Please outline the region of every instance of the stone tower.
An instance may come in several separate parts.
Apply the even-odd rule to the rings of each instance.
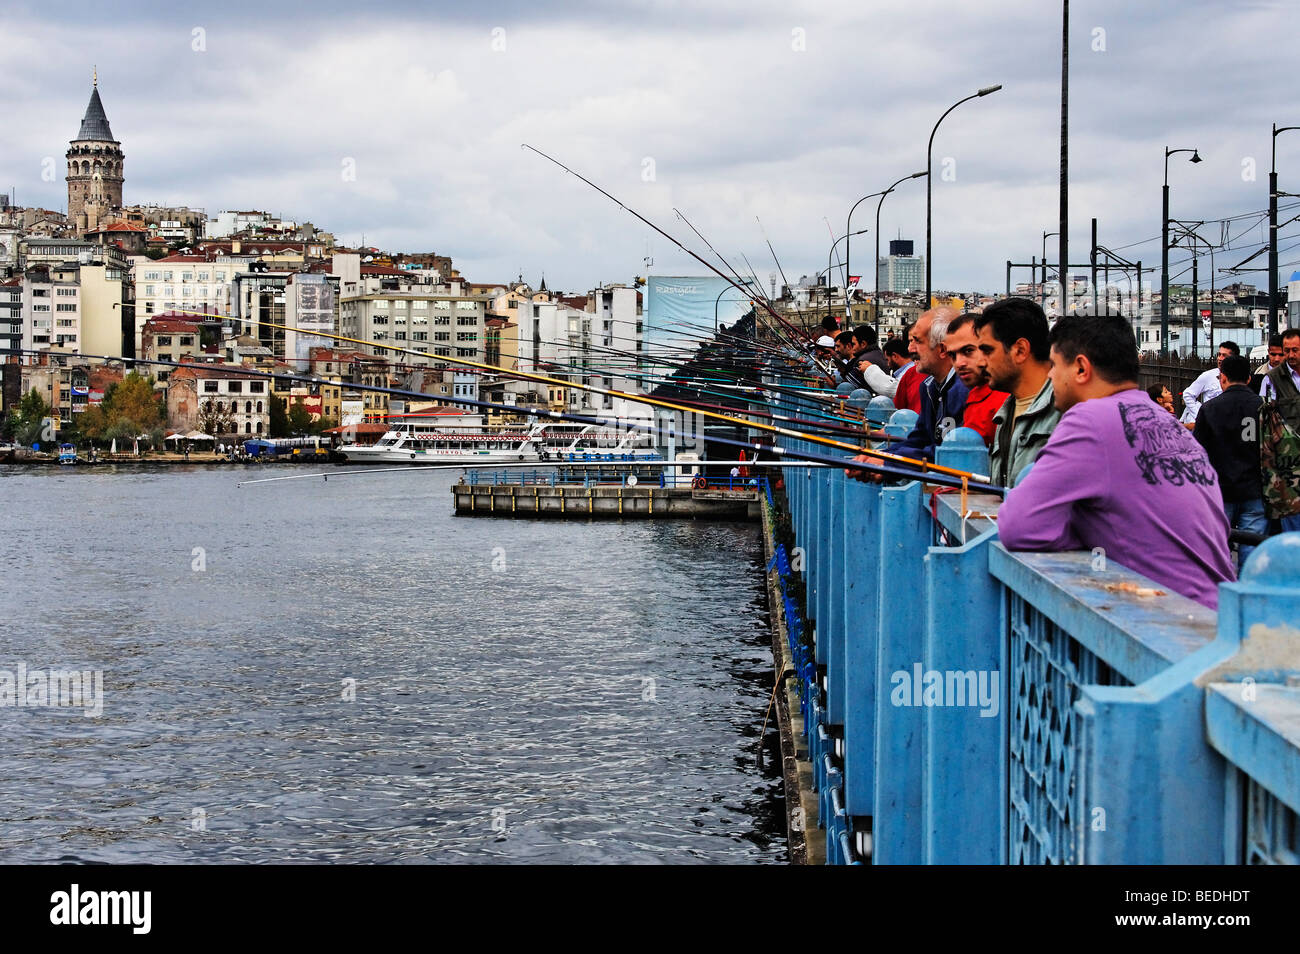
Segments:
[[[80,234],[106,223],[109,210],[122,208],[123,191],[123,153],[118,142],[114,138],[98,92],[96,73],[89,103],[76,138],[70,142],[67,157],[68,219]]]

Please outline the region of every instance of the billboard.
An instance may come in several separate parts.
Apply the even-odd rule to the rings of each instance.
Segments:
[[[364,423],[364,414],[365,410],[363,398],[341,400],[341,415],[340,426],[346,426]]]
[[[751,298],[718,276],[648,276],[646,282],[646,294],[643,324],[643,349],[649,356],[657,352],[679,356],[681,348],[693,348],[702,339],[712,337],[715,327],[732,324],[751,309]]]
[[[286,324],[291,325],[304,332],[313,331],[334,332],[334,291],[326,276],[318,274],[296,274],[292,278],[287,290]],[[286,336],[286,359],[296,360],[296,366],[299,370],[308,368],[309,348],[326,347],[333,345],[333,339],[314,334],[306,334],[287,331]],[[289,344],[290,337],[293,342],[291,354]]]

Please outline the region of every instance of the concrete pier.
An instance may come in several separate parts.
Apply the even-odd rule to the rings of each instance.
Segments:
[[[462,481],[451,487],[457,514],[483,516],[535,515],[582,518],[605,517],[734,519],[758,521],[761,517],[759,489],[742,489],[607,485],[567,485],[468,483]]]

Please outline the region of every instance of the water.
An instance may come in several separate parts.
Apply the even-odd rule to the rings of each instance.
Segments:
[[[755,757],[772,678],[757,526],[676,521],[596,522],[453,517],[448,472],[357,476],[236,488],[237,478],[304,472],[292,468],[72,472],[0,467],[0,669],[103,669],[103,716],[93,719],[72,708],[0,707],[0,862],[632,862],[781,862],[786,859],[779,760],[770,723],[763,770]]]

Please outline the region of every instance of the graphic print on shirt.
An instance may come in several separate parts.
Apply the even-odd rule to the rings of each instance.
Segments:
[[[1124,435],[1130,446],[1138,449],[1135,459],[1147,484],[1158,485],[1162,478],[1177,487],[1187,483],[1208,486],[1216,484],[1217,476],[1185,427],[1153,402],[1148,404],[1132,404],[1120,403],[1118,407],[1123,424]]]

